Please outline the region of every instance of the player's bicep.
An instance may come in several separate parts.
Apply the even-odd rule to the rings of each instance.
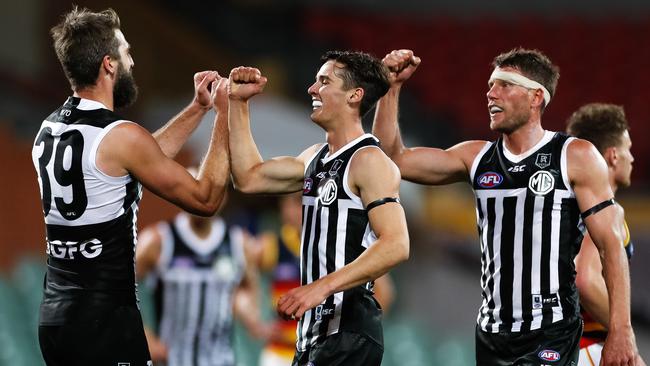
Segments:
[[[286,193],[299,191],[302,187],[302,183],[304,178],[304,165],[301,160],[295,157],[283,156],[285,157],[278,157],[267,160],[254,168],[258,172],[255,175],[257,178],[248,183],[247,193]]]
[[[594,243],[599,249],[606,243],[615,243],[622,241],[623,235],[620,229],[623,218],[618,207],[612,202],[613,193],[609,184],[607,164],[592,144],[584,140],[577,139],[573,141],[567,150],[567,162],[569,178],[576,197],[577,202],[590,235]]]
[[[110,132],[105,139],[107,143],[113,145],[113,156],[120,164],[126,170],[148,189],[157,195],[187,210],[197,208],[202,200],[198,182],[179,164],[165,155],[153,137],[140,126],[130,124],[117,127]]]
[[[609,182],[607,165],[602,156],[590,142],[583,140],[577,139],[569,144],[567,151],[567,164],[569,179],[576,196],[580,211],[584,212],[605,201],[614,197]]]
[[[297,157],[286,156],[273,158],[265,161],[254,167],[252,176],[244,184],[236,187],[246,193],[286,193],[297,192],[303,188],[305,166],[307,162],[316,152],[318,145],[314,145],[304,151]]]
[[[396,164],[399,166],[402,177],[407,180],[417,183],[434,185],[447,184],[469,180],[469,171],[474,158],[485,144],[483,141],[467,141],[445,150],[437,148],[418,147],[406,149],[400,156],[395,159]]]
[[[400,203],[393,200],[399,198],[400,173],[396,166],[379,149],[365,149],[356,154],[352,162],[351,171],[352,184],[358,187],[360,197],[364,206],[368,211],[369,220],[371,227],[377,236],[387,235],[406,236],[406,223],[403,209]]]

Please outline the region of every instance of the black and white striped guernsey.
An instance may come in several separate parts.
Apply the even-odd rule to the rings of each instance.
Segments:
[[[353,193],[348,185],[350,163],[355,153],[363,148],[378,148],[378,140],[370,134],[364,134],[330,155],[328,145],[324,144],[306,165],[303,193],[303,221],[301,239],[301,284],[306,285],[335,271],[352,262],[377,240],[369,225],[368,216],[359,197]],[[299,322],[297,332],[297,349],[302,352],[321,338],[343,331],[349,331],[363,334],[383,345],[381,322],[381,310],[373,297],[372,282],[333,295],[313,309],[307,311]]]
[[[220,218],[213,218],[210,233],[204,238],[199,237],[191,227],[190,214],[180,213],[175,220],[158,224],[158,231],[161,235],[161,252],[157,268],[152,279],[156,283],[154,291],[157,322],[159,326],[159,335],[168,348],[167,366],[232,366],[236,365],[233,341],[233,295],[242,278],[244,269],[243,232],[240,228],[228,225]]]
[[[96,152],[103,138],[115,126],[126,122],[99,102],[71,97],[64,104],[43,121],[33,146],[32,157],[40,186],[46,230],[47,271],[40,320],[41,325],[59,325],[67,323],[85,321],[103,311],[108,311],[117,304],[136,304],[136,295],[134,257],[138,203],[141,196],[141,185],[129,175],[118,177],[107,176],[96,167]]]
[[[583,235],[579,208],[568,177],[566,149],[573,139],[562,133],[546,131],[541,141],[528,151],[520,155],[514,155],[505,148],[502,138],[485,146],[475,159],[471,172],[472,185],[476,196],[477,220],[482,256],[482,274],[481,281],[483,302],[477,320],[480,329],[487,332],[522,332],[539,329],[562,320],[572,320],[578,317],[579,307],[575,278],[574,258],[578,252]]]

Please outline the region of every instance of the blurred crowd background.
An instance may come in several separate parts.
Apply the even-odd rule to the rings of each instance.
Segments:
[[[617,195],[625,209],[636,251],[631,268],[633,322],[642,356],[650,360],[650,270],[650,146],[647,141],[650,126],[650,2],[643,0],[592,0],[528,2],[466,0],[458,1],[322,0],[318,2],[291,0],[162,0],[116,1],[88,0],[75,2],[97,11],[112,6],[118,13],[135,62],[134,74],[141,93],[136,105],[120,113],[154,132],[192,99],[192,73],[213,68],[226,77],[233,66],[257,66],[269,80],[265,93],[252,101],[253,134],[263,156],[296,155],[325,136],[309,119],[311,101],[306,91],[319,67],[319,56],[329,49],[357,49],[381,57],[393,49],[410,47],[423,62],[402,93],[401,124],[406,144],[447,148],[465,139],[495,139],[497,135],[489,131],[485,92],[493,56],[517,46],[542,49],[562,70],[557,93],[542,119],[545,129],[564,130],[565,121],[573,111],[586,102],[606,102],[624,105],[630,124],[635,160],[632,187]],[[38,184],[30,156],[34,137],[42,119],[61,104],[71,92],[51,46],[49,30],[73,4],[62,0],[0,1],[0,203],[0,365],[41,365],[35,333],[45,259],[44,228]],[[393,272],[397,298],[386,320],[385,365],[472,365],[474,326],[480,300],[480,260],[473,198],[467,184],[430,188],[403,183],[402,192],[411,234],[411,259]],[[233,193],[223,215],[254,233],[278,228],[277,198]],[[174,216],[176,208],[145,192],[139,217],[139,228]],[[205,151],[212,116],[208,116],[178,160],[189,165]],[[253,365],[260,345],[238,332],[237,339],[241,365]],[[265,313],[272,313],[265,298]],[[371,115],[364,126],[370,131]]]

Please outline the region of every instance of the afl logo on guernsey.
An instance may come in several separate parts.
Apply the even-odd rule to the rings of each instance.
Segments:
[[[539,352],[538,357],[543,360],[549,362],[555,362],[560,360],[560,353],[557,352],[553,350],[546,349]]]
[[[331,204],[336,198],[338,189],[336,183],[333,179],[327,179],[318,189],[318,196],[320,201],[322,205],[327,206]]]
[[[486,172],[479,176],[477,180],[478,185],[483,188],[493,188],[499,186],[503,181],[503,176],[497,173],[493,172]]]
[[[554,187],[555,180],[552,174],[547,171],[540,170],[538,171],[530,177],[528,186],[531,191],[536,195],[543,196],[550,192]]]

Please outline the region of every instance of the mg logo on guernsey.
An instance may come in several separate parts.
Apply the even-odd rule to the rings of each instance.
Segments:
[[[325,183],[320,186],[318,190],[318,196],[321,203],[326,206],[330,205],[336,198],[337,194],[337,187],[336,182],[332,179],[327,179]]]
[[[557,352],[553,350],[547,349],[546,349],[539,352],[538,357],[543,360],[549,362],[555,362],[560,360],[560,353]]]
[[[543,196],[550,192],[554,187],[555,180],[552,174],[547,171],[538,171],[530,177],[528,186],[531,191],[536,195]]]
[[[503,178],[500,174],[493,172],[487,172],[479,176],[477,182],[480,187],[485,188],[493,188],[498,186],[503,182]]]

